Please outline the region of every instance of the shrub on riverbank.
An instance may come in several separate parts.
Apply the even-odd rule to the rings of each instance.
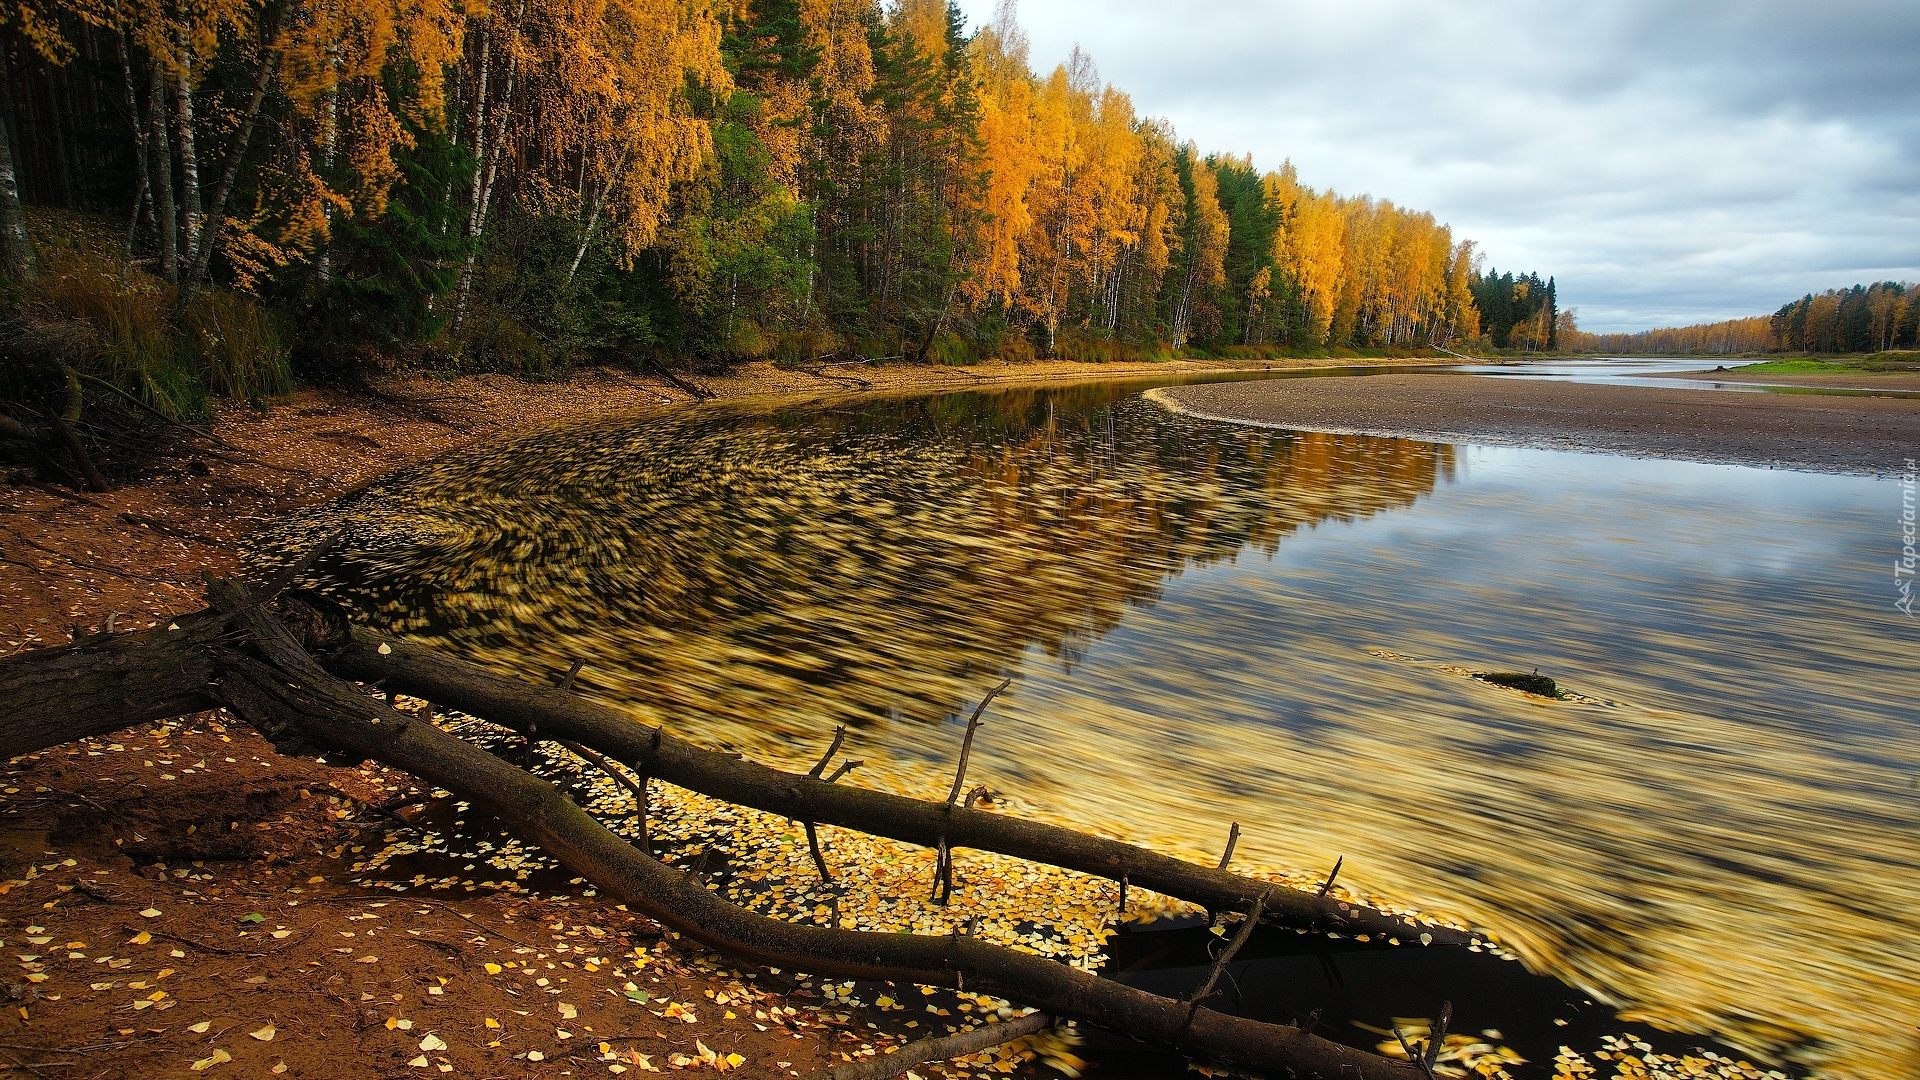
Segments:
[[[291,391],[292,381],[280,335],[269,313],[248,296],[223,289],[203,289],[178,324],[169,318],[176,290],[145,267],[128,262],[104,223],[78,214],[51,213],[31,215],[43,270],[31,284],[7,297],[5,349],[15,368],[68,382],[63,369],[109,384],[172,419],[191,422],[206,418],[211,399],[255,400]],[[54,406],[22,399],[14,403],[33,410]],[[8,397],[28,390],[9,387]]]

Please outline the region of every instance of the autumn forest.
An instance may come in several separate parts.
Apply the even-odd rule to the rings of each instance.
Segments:
[[[1568,346],[1584,351],[1659,354],[1825,353],[1830,354],[1873,353],[1920,347],[1920,290],[1913,284],[1889,281],[1829,290],[1786,303],[1771,316],[1757,316],[1682,327],[1657,329],[1627,334],[1573,334]]]
[[[19,198],[5,200],[9,263],[65,282],[36,296],[56,310],[131,263],[191,335],[208,303],[288,347],[296,364],[324,366],[369,353],[536,374],[613,356],[671,363],[767,358],[805,363],[831,356],[961,362],[984,356],[1082,358],[1342,347],[1553,346],[1552,282],[1478,274],[1474,246],[1424,212],[1305,186],[1289,163],[1273,169],[1182,141],[1167,121],[1145,116],[1081,54],[1037,72],[1010,3],[975,31],[943,0],[794,0],[463,3],[459,0],[222,0],[185,6],[148,0],[36,0],[7,9],[4,117]]]

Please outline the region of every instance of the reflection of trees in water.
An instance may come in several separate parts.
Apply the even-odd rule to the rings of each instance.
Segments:
[[[941,718],[1031,645],[1068,655],[1117,625],[1130,605],[1154,602],[1168,575],[1250,549],[1270,552],[1293,530],[1330,518],[1348,519],[1411,503],[1452,471],[1451,447],[1405,441],[1247,430],[1188,421],[1100,387],[980,394],[757,414],[698,412],[528,437],[425,467],[358,500],[345,514],[358,531],[337,568],[345,592],[399,628],[511,669],[561,669],[584,657],[597,686],[685,729],[712,717],[738,743],[737,721],[794,735],[889,716]]]

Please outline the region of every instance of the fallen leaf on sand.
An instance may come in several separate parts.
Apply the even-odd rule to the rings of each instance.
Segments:
[[[276,1028],[271,1024],[247,1034],[258,1041],[267,1042],[272,1041],[276,1034]]]
[[[216,1048],[208,1058],[197,1060],[190,1065],[191,1071],[202,1071],[232,1060],[231,1055],[223,1049]]]

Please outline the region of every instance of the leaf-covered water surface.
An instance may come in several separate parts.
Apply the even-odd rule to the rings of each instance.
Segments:
[[[1342,878],[1386,898],[1487,926],[1531,962],[1660,1024],[1707,1033],[1841,1076],[1920,1073],[1912,990],[1920,978],[1920,846],[1913,844],[1920,760],[1909,711],[1920,690],[1910,659],[1920,631],[1891,607],[1899,490],[1883,480],[1239,428],[1168,415],[1117,386],[772,407],[692,409],[529,435],[431,463],[302,520],[278,538],[284,547],[345,522],[349,539],[327,568],[335,591],[393,629],[507,670],[554,680],[581,659],[580,690],[707,742],[782,761],[819,753],[835,723],[851,727],[846,754],[869,762],[849,780],[942,796],[967,709],[1004,674],[1015,682],[987,713],[969,775],[1042,814],[1205,858],[1242,822],[1236,866],[1303,869],[1346,857]],[[1554,701],[1470,679],[1471,672],[1539,669],[1567,693]]]

